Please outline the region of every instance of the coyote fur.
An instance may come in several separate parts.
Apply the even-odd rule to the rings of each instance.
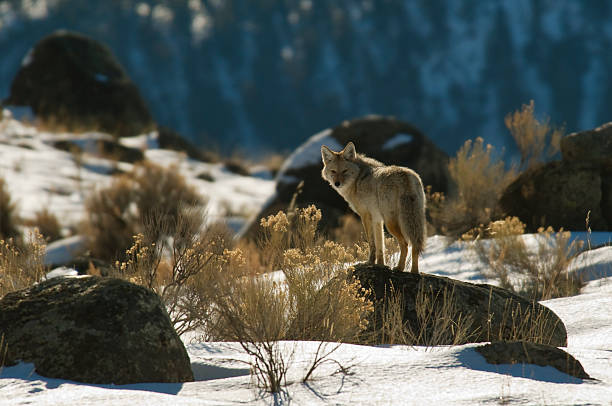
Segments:
[[[321,149],[323,164],[322,176],[347,202],[353,211],[361,217],[370,249],[368,263],[384,265],[384,242],[383,223],[398,242],[401,250],[398,265],[395,270],[403,271],[405,267],[409,241],[412,247],[412,257],[411,272],[418,273],[418,255],[423,252],[425,241],[425,196],[422,182],[418,174],[410,169],[398,166],[387,166],[375,160],[356,153],[355,145],[350,141],[342,151],[336,152],[323,145]]]

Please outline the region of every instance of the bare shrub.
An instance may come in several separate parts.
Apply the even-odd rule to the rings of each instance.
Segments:
[[[0,177],[0,238],[4,239],[17,238],[20,234],[17,224],[18,220],[17,216],[15,203],[13,202],[4,179]]]
[[[47,209],[45,208],[35,213],[35,218],[29,222],[32,226],[36,227],[47,242],[52,242],[58,240],[62,238],[61,231],[61,226],[56,216]]]
[[[221,290],[222,294],[217,299],[215,303],[219,319],[216,332],[222,339],[238,342],[246,353],[252,358],[251,364],[252,372],[258,386],[265,388],[271,392],[277,393],[281,391],[281,387],[285,384],[286,376],[290,363],[291,354],[284,354],[278,342],[286,336],[288,324],[286,316],[289,305],[287,291],[271,280],[266,278],[243,278],[232,282],[231,287],[226,283]]]
[[[572,257],[582,245],[580,241],[571,241],[571,233],[563,230],[556,232],[550,227],[546,229],[541,228],[535,236],[536,240],[536,246],[535,251],[531,252],[525,242],[522,234],[526,226],[516,218],[509,217],[504,220],[493,222],[488,226],[488,233],[492,238],[486,241],[479,241],[474,244],[476,251],[484,262],[489,265],[490,269],[487,276],[498,280],[500,286],[513,292],[534,300],[546,300],[551,298],[569,296],[578,294],[584,283],[577,274],[569,272],[568,266]]]
[[[505,124],[514,139],[521,154],[521,169],[525,170],[545,161],[560,152],[560,141],[564,134],[564,128],[552,128],[550,125],[550,119],[546,118],[541,121],[536,118],[534,114],[534,102],[532,99],[529,104],[524,104],[520,111],[509,114],[505,117]]]
[[[169,224],[177,224],[171,220],[177,218],[182,207],[196,207],[205,204],[203,199],[185,180],[178,172],[177,167],[171,167],[167,169],[146,161],[135,165],[132,173],[116,176],[110,186],[95,192],[88,198],[85,204],[87,215],[87,219],[84,226],[85,232],[89,239],[89,249],[94,257],[107,260],[112,260],[116,258],[125,259],[124,254],[131,245],[132,237],[143,232],[145,219],[159,216],[170,219]],[[160,236],[153,236],[155,241]]]
[[[367,318],[373,310],[373,304],[366,300],[363,289],[358,281],[350,277],[345,264],[354,261],[354,255],[346,248],[329,240],[322,245],[305,252],[295,249],[288,250],[285,254],[284,274],[289,295],[289,315],[290,323],[286,339],[343,342],[357,342],[361,333],[367,326]]]
[[[272,252],[275,256],[269,263],[283,266],[283,278],[276,278],[279,274],[252,276],[221,279],[219,294],[215,302],[218,322],[215,326],[216,339],[238,341],[245,352],[253,357],[252,368],[258,384],[273,392],[278,392],[285,381],[292,354],[280,351],[279,340],[311,340],[341,342],[356,342],[360,334],[367,325],[367,317],[372,310],[372,304],[366,300],[359,283],[348,276],[344,263],[354,261],[356,248],[347,248],[339,244],[322,240],[316,231],[321,212],[315,206],[304,209],[298,209],[289,215],[282,212],[262,220],[265,238],[263,242],[266,252]],[[309,379],[314,369],[328,360],[333,351],[322,345],[319,349],[304,379]]]
[[[26,288],[37,282],[45,275],[46,269],[44,262],[45,251],[46,247],[42,236],[35,230],[26,240],[21,243],[17,244],[12,240],[0,240],[0,297],[10,292]]]
[[[433,224],[439,231],[446,235],[459,236],[469,230],[482,224],[486,224],[495,218],[498,200],[506,186],[515,178],[517,172],[513,169],[506,169],[504,162],[494,156],[494,148],[490,145],[485,145],[482,138],[478,138],[474,141],[467,140],[457,153],[456,157],[449,159],[449,173],[457,188],[457,193],[449,198],[439,193],[433,194],[429,188],[428,197],[429,214]]]
[[[428,289],[422,282],[418,289],[415,299],[415,307],[416,325],[405,322],[405,305],[403,296],[392,288],[389,296],[384,298],[382,312],[377,316],[381,318],[380,328],[370,340],[377,344],[393,344],[414,345],[430,347],[441,345],[460,345],[470,342],[470,338],[477,333],[473,328],[473,319],[468,315],[464,315],[458,310],[454,292],[445,289],[441,292],[434,292],[432,288]]]
[[[126,252],[126,259],[122,262],[116,261],[114,274],[146,287],[157,293],[165,304],[176,331],[180,335],[186,332],[201,329],[209,329],[212,318],[212,304],[217,293],[219,280],[227,269],[239,269],[242,261],[240,252],[227,249],[228,231],[218,226],[213,225],[200,232],[201,211],[197,216],[180,212],[176,218],[156,215],[145,221],[144,233],[137,234],[132,245]]]

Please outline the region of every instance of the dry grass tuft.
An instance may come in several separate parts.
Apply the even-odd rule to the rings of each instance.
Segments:
[[[521,169],[525,170],[545,161],[560,152],[560,141],[564,134],[564,128],[552,128],[550,125],[550,119],[546,118],[542,121],[538,120],[534,114],[534,102],[532,99],[529,104],[524,104],[520,110],[506,116],[505,123],[517,145],[521,155]]]
[[[548,316],[547,309],[540,307],[536,308],[535,301],[530,308],[524,309],[518,304],[512,307],[512,300],[507,300],[499,325],[500,326],[498,331],[491,330],[489,325],[488,332],[488,341],[524,341],[542,344],[552,345],[557,321]],[[492,314],[488,319],[492,321]]]
[[[472,329],[473,321],[469,315],[464,315],[458,310],[453,291],[433,292],[430,287],[429,291],[421,282],[415,300],[416,327],[405,321],[405,304],[402,295],[392,288],[389,296],[384,299],[382,311],[377,317],[381,318],[381,327],[369,340],[376,344],[391,344],[414,345],[430,347],[441,345],[460,345],[470,342],[470,338],[477,333]]]
[[[457,194],[448,198],[439,193],[432,194],[429,188],[428,193],[428,199],[429,213],[432,223],[436,229],[446,235],[459,236],[471,229],[480,225],[489,223],[497,214],[498,200],[506,186],[517,176],[514,169],[507,170],[503,161],[494,157],[494,148],[490,145],[485,145],[482,138],[478,138],[474,141],[470,140],[466,141],[455,157],[449,161],[449,173],[457,187]]]
[[[257,384],[273,392],[278,392],[284,383],[292,355],[283,354],[279,347],[279,340],[314,340],[330,342],[357,342],[361,333],[367,326],[368,317],[373,309],[372,303],[367,300],[359,283],[348,276],[345,263],[355,261],[357,247],[348,248],[330,241],[323,241],[316,231],[321,214],[319,210],[312,206],[304,209],[298,209],[289,214],[281,212],[262,220],[264,235],[262,252],[269,254],[268,267],[283,266],[282,277],[278,278],[273,274],[254,275],[221,279],[214,305],[216,317],[212,339],[237,341],[253,359],[252,366]],[[333,352],[320,348],[304,379],[309,379],[314,369],[326,361]]]
[[[128,174],[116,176],[110,186],[93,193],[86,202],[87,219],[84,225],[85,233],[89,238],[89,249],[94,257],[110,261],[118,258],[125,259],[124,253],[131,245],[133,236],[144,232],[145,219],[157,218],[158,221],[175,224],[180,212],[183,217],[190,212],[182,208],[196,208],[205,204],[204,199],[191,187],[186,182],[175,167],[164,168],[149,162],[135,164],[133,171]],[[203,223],[195,220],[189,223],[196,227]],[[196,209],[194,216],[199,216]],[[161,236],[156,235],[154,241]]]
[[[488,276],[497,279],[501,287],[533,300],[545,300],[558,297],[577,295],[585,284],[578,275],[569,272],[568,267],[572,257],[581,247],[581,242],[571,241],[571,233],[563,230],[556,232],[550,227],[546,229],[541,228],[535,236],[538,245],[534,252],[530,252],[522,235],[526,226],[516,218],[510,217],[503,220],[494,222],[489,225],[487,232],[492,238],[485,241],[476,241],[473,246],[483,261],[489,265],[490,269]]]
[[[35,218],[27,223],[30,225],[36,227],[44,238],[47,243],[52,242],[58,240],[62,238],[61,231],[61,226],[56,216],[47,209],[45,208],[35,213]]]
[[[11,240],[0,240],[0,297],[10,292],[26,288],[39,281],[45,274],[47,270],[44,264],[44,259],[46,246],[44,240],[40,234],[36,230],[23,242],[18,244]]]
[[[0,238],[5,239],[20,237],[20,232],[17,226],[18,219],[17,216],[15,203],[13,202],[4,179],[0,177]]]
[[[148,219],[145,223],[144,232],[134,236],[133,245],[126,251],[125,260],[116,262],[113,274],[146,287],[157,293],[165,304],[174,326],[178,334],[199,329],[205,330],[210,327],[212,304],[217,293],[216,289],[222,274],[229,270],[239,269],[243,261],[239,252],[228,249],[228,231],[217,226],[212,226],[200,233],[200,219],[190,214],[184,215],[180,212],[176,218],[159,216]]]

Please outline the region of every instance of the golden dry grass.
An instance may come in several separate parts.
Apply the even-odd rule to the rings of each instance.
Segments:
[[[5,181],[4,178],[0,178],[0,239],[18,238],[20,234],[17,224],[19,220],[16,211],[16,207],[13,201]]]
[[[541,228],[535,237],[537,241],[535,251],[530,251],[523,237],[525,225],[513,216],[491,223],[486,229],[489,239],[475,242],[473,246],[480,257],[489,267],[487,276],[498,280],[500,286],[511,291],[533,300],[545,300],[557,297],[573,296],[579,293],[584,284],[578,275],[569,272],[569,265],[572,258],[581,247],[581,242],[571,241],[571,233],[563,230],[555,231],[551,228]]]
[[[109,261],[125,258],[124,254],[131,245],[133,236],[143,232],[146,221],[155,221],[159,223],[175,224],[179,214],[185,216],[190,213],[189,209],[204,206],[205,200],[185,180],[175,167],[165,168],[149,162],[144,162],[134,165],[133,171],[127,174],[116,176],[108,187],[93,192],[86,201],[85,205],[87,216],[83,226],[84,231],[88,238],[89,249],[93,257]],[[188,223],[198,228],[203,222],[194,221]],[[196,209],[194,216],[200,216]]]
[[[0,298],[7,293],[29,287],[40,280],[45,274],[47,269],[44,263],[44,258],[46,246],[44,240],[40,234],[36,230],[24,241],[16,244],[14,240],[0,240]]]
[[[494,148],[490,145],[485,145],[483,138],[478,138],[473,141],[468,139],[454,157],[449,160],[449,173],[456,186],[456,194],[448,197],[440,193],[433,193],[428,188],[428,210],[432,223],[437,230],[443,234],[458,237],[469,230],[482,224],[487,224],[498,215],[498,202],[502,192],[516,176],[516,171],[512,168],[508,169],[503,161],[494,152]]]
[[[550,125],[550,118],[545,118],[539,121],[535,116],[535,109],[534,102],[532,99],[529,104],[524,104],[520,110],[507,115],[505,118],[505,124],[512,136],[518,148],[521,155],[521,160],[520,167],[525,170],[545,161],[559,153],[560,149],[560,141],[564,134],[564,128],[555,128]]]

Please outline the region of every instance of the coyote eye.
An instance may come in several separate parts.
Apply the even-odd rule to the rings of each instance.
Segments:
[[[345,174],[349,171],[345,169],[345,170],[342,171],[342,174],[345,175],[347,175]]]
[[[336,173],[336,171],[334,170],[329,171],[331,172],[331,174],[335,175]]]

